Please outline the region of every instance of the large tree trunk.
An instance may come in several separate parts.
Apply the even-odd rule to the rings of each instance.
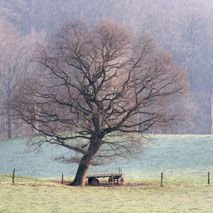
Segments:
[[[87,152],[81,159],[74,181],[69,185],[76,186],[85,186],[85,183],[88,169],[92,161],[92,160],[102,144],[102,138],[104,137],[96,138],[91,139],[91,142]]]
[[[81,186],[85,186],[85,184],[87,173],[89,166],[90,162],[86,163],[88,164],[86,166],[84,162],[84,157],[86,156],[84,156],[81,161],[78,168],[74,181],[69,185],[77,186],[77,185]]]

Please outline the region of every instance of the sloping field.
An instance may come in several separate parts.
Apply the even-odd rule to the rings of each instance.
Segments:
[[[208,171],[213,173],[213,136],[209,135],[152,135],[153,141],[145,143],[144,151],[139,158],[130,160],[124,160],[122,159],[103,166],[95,167],[90,168],[89,173],[106,173],[117,172],[119,167],[122,168],[125,178],[129,179],[158,178],[161,172],[164,172],[164,177],[177,177],[190,176],[194,179],[199,178],[206,177]],[[74,176],[76,171],[77,166],[73,164],[62,164],[52,159],[63,154],[67,154],[69,150],[46,145],[41,153],[33,153],[27,152],[27,147],[25,143],[26,139],[24,138],[19,138],[14,140],[6,140],[0,142],[0,173],[11,174],[13,169],[16,168],[16,173],[20,175],[32,177],[59,177],[63,171],[66,176]]]

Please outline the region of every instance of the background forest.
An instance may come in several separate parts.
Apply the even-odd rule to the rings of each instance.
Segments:
[[[213,55],[213,0],[121,0],[18,0],[0,0],[0,109],[0,138],[8,138],[24,134],[30,134],[34,131],[16,118],[11,109],[11,99],[18,83],[32,73],[35,68],[30,61],[30,60],[36,52],[38,44],[42,44],[61,23],[67,19],[80,18],[85,20],[91,25],[101,18],[112,18],[120,22],[137,31],[144,31],[148,32],[152,35],[159,45],[169,50],[175,59],[183,68],[187,72],[189,83],[189,93],[176,102],[168,106],[170,110],[181,109],[184,119],[171,129],[158,126],[153,127],[151,133],[208,134],[212,134],[212,87]]]

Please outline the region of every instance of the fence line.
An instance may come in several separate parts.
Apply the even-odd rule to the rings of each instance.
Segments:
[[[164,174],[165,173],[161,172],[160,177],[160,185],[162,188],[164,184],[163,183],[164,178]],[[207,177],[207,184],[209,185],[211,184],[211,180],[210,177],[211,179],[210,172],[208,172]],[[14,167],[12,174],[12,182],[14,185],[15,181],[15,171],[16,171]],[[64,184],[64,173],[62,172],[61,180],[61,184]],[[113,178],[114,180],[113,173],[111,177],[112,178],[112,182],[111,183],[113,187],[114,183]]]

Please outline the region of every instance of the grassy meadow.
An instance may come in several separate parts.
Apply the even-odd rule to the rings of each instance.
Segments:
[[[122,186],[101,186],[95,187],[91,186],[87,186],[83,188],[79,187],[72,187],[54,183],[47,180],[37,180],[23,177],[19,177],[19,182],[14,184],[9,183],[11,179],[11,177],[4,175],[0,175],[1,182],[0,187],[0,212],[11,213],[39,213],[54,213],[52,212],[65,213],[109,213],[113,212],[120,213],[133,213],[168,212],[197,212],[202,213],[212,212],[213,194],[213,185],[199,184],[175,184],[169,179],[162,188],[154,179],[152,184],[136,185],[132,185],[127,183]],[[147,183],[145,179],[143,181]]]
[[[124,186],[116,186],[112,187],[105,184],[96,187],[90,186],[82,187],[72,187],[55,183],[49,180],[59,180],[62,170],[65,174],[65,181],[71,181],[77,168],[73,166],[56,162],[51,160],[51,153],[58,154],[66,152],[65,150],[53,149],[49,147],[41,153],[29,153],[24,151],[25,144],[23,138],[16,139],[15,141],[3,141],[0,145],[0,173],[5,173],[0,176],[0,213],[29,213],[51,213],[55,212],[72,213],[103,213],[107,212],[124,213],[176,212],[212,212],[213,194],[213,136],[209,135],[197,136],[199,135],[154,135],[154,140],[150,143],[145,144],[141,158],[132,160],[123,160],[99,167],[91,167],[89,173],[110,172],[117,171],[118,166],[122,168],[125,181]],[[12,179],[11,174],[13,168],[16,168],[16,173],[15,184],[11,183]],[[212,185],[207,185],[207,174],[209,171],[212,176]],[[160,173],[164,172],[163,187],[160,187]]]

